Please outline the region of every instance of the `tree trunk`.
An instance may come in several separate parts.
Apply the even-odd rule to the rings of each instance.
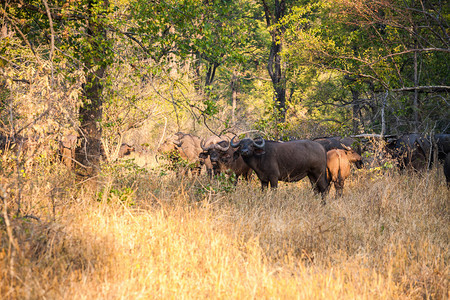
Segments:
[[[84,96],[83,105],[79,108],[80,131],[80,137],[81,141],[76,151],[76,158],[80,165],[78,165],[78,172],[82,175],[92,178],[99,174],[102,151],[102,142],[101,144],[102,130],[100,124],[102,120],[102,106],[103,102],[102,97],[103,86],[101,81],[104,76],[106,70],[105,57],[106,54],[102,51],[96,40],[107,41],[106,32],[102,25],[93,21],[93,8],[97,1],[91,0],[89,3],[89,13],[90,17],[87,26],[88,41],[94,50],[84,53],[84,60],[85,66],[88,71],[86,75],[86,83],[83,88]],[[102,2],[105,8],[108,4],[107,0]]]
[[[235,114],[237,102],[238,84],[238,78],[235,71],[234,71],[232,76],[231,83],[232,96],[231,97],[232,105],[231,120],[232,126],[235,126],[236,124],[235,118]]]
[[[413,101],[414,122],[414,132],[417,132],[419,123],[419,113],[418,115],[419,109],[418,99],[419,97],[418,90],[416,89],[414,90]],[[414,87],[416,87],[419,85],[418,68],[418,60],[417,58],[418,52],[416,51],[414,53]],[[417,50],[417,41],[416,43],[416,48]]]
[[[285,30],[284,26],[275,26],[275,28],[271,30],[272,41],[267,68],[274,88],[274,100],[278,115],[278,121],[284,124],[286,113],[286,85],[285,72],[282,67],[281,60],[282,43],[281,40]],[[274,14],[272,15],[268,6],[265,0],[262,0],[264,8],[267,26],[270,26],[278,23],[283,17],[286,11],[286,0],[275,0],[274,9]]]
[[[81,165],[81,174],[86,176],[93,177],[97,175],[100,169],[100,163],[102,152],[102,147],[101,143],[102,131],[99,123],[102,119],[102,92],[103,88],[100,82],[100,78],[102,78],[105,70],[105,68],[100,68],[95,72],[88,75],[86,79],[87,81],[84,90],[84,97],[83,106],[79,108],[80,129],[81,133],[79,137],[82,142],[77,144],[80,145],[76,151],[76,156],[77,160]]]
[[[360,94],[358,90],[352,88],[351,90],[352,96],[352,113],[353,119],[352,117],[353,123],[353,134],[359,134],[360,122],[360,105],[359,96]]]
[[[381,115],[381,126],[382,124],[381,131],[381,136],[384,136],[386,132],[386,125],[385,114],[386,102],[387,104],[388,91],[387,91],[381,96],[382,100]]]

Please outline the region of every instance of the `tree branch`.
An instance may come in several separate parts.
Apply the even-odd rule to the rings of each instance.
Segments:
[[[450,86],[419,86],[415,87],[406,87],[398,89],[394,89],[390,91],[397,92],[415,92],[416,90],[420,92],[446,92],[444,91],[450,92]]]

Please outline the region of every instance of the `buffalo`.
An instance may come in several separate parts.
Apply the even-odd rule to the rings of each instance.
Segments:
[[[218,174],[222,171],[219,164],[216,162],[212,162],[208,152],[211,147],[217,143],[223,140],[228,140],[230,139],[226,136],[218,136],[214,135],[204,139],[202,139],[200,145],[202,152],[200,152],[199,157],[201,163],[205,165],[207,172],[208,175],[211,179],[213,175],[217,175]]]
[[[314,139],[314,141],[319,143],[324,147],[326,151],[329,151],[333,149],[341,149],[345,150],[346,148],[344,147],[350,147],[356,151],[360,156],[361,154],[361,149],[359,145],[358,141],[350,137],[326,137],[324,138],[318,138]]]
[[[195,135],[178,132],[173,136],[168,139],[159,147],[157,151],[161,154],[166,155],[169,159],[172,169],[177,169],[181,166],[186,167],[186,172],[190,171],[194,174],[200,175],[201,163],[199,159],[199,155],[202,150],[200,145],[201,139]]]
[[[268,187],[269,183],[272,188],[277,188],[279,181],[291,182],[298,181],[308,176],[315,191],[322,193],[322,200],[328,190],[328,183],[326,175],[326,152],[323,146],[316,142],[308,140],[301,140],[285,142],[267,141],[260,138],[254,140],[250,138],[243,139],[238,142],[235,142],[236,135],[230,142],[231,147],[237,148],[233,155],[236,160],[240,155],[244,161],[257,175],[261,182],[261,186],[263,190]]]
[[[446,156],[444,163],[444,172],[446,179],[447,187],[450,188],[450,154],[449,152]]]
[[[209,158],[214,167],[216,173],[226,172],[230,175],[234,173],[236,176],[236,178],[235,185],[241,175],[248,181],[251,175],[252,170],[244,161],[240,156],[236,159],[233,158],[234,153],[236,150],[231,147],[228,140],[222,140],[218,142],[207,147],[202,146],[203,152],[199,154],[201,158],[205,159]]]
[[[407,168],[411,168],[416,171],[425,169],[431,165],[431,150],[432,150],[430,141],[425,135],[417,134],[406,134],[396,139],[393,139],[387,143],[386,148],[387,151],[397,163],[398,167],[402,170]]]
[[[0,133],[0,150],[4,153],[7,151],[14,151],[18,153],[22,154],[30,150],[34,150],[35,147],[38,142],[39,139],[35,137],[30,138],[19,135],[4,135]]]
[[[435,134],[434,137],[434,142],[436,143],[438,154],[438,158],[441,162],[445,160],[447,156],[450,151],[450,134]]]
[[[119,149],[118,156],[118,158],[123,158],[124,156],[129,155],[136,150],[135,149],[133,146],[132,146],[125,143],[122,143]]]
[[[444,163],[443,167],[445,176],[446,177],[447,187],[450,188],[450,134],[435,134],[434,137],[434,141],[436,145],[437,151],[437,157],[439,161]]]
[[[14,153],[16,158],[21,160],[25,165],[29,165],[33,161],[33,157],[37,152],[42,150],[41,147],[42,141],[39,137],[35,136],[26,137],[17,134],[11,135],[4,135],[0,133],[0,153],[3,154],[10,152]]]
[[[350,171],[351,167],[350,163],[354,163],[359,170],[363,165],[362,161],[362,157],[355,151],[348,147],[345,147],[345,150],[339,149],[333,149],[327,152],[327,175],[329,183],[333,182],[335,187],[337,196],[341,196],[344,186],[344,182],[346,178],[350,175]]]

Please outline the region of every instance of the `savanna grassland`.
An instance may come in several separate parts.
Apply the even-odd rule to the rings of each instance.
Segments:
[[[104,168],[99,185],[94,191],[78,186],[73,175],[58,164],[42,165],[29,174],[19,174],[16,180],[3,178],[2,199],[4,203],[0,225],[0,293],[3,299],[168,299],[197,299],[201,298],[224,299],[424,299],[447,299],[449,295],[449,191],[445,186],[442,170],[437,168],[422,174],[399,174],[393,171],[367,170],[359,171],[348,179],[343,197],[335,200],[333,188],[324,207],[320,205],[320,197],[313,194],[307,181],[281,185],[277,191],[261,192],[259,181],[241,182],[234,188],[224,177],[210,182],[204,174],[197,178],[182,176],[157,168],[141,168],[132,161],[123,161]],[[23,218],[11,218],[11,211],[17,209],[19,193]]]
[[[279,189],[262,192],[258,179],[233,185],[225,176],[210,180],[204,172],[198,177],[173,172],[169,165],[153,157],[168,138],[182,132],[199,136],[199,141],[228,134],[257,133],[267,140],[313,139],[323,137],[380,138],[380,151],[407,132],[423,136],[411,142],[425,159],[437,155],[428,136],[450,133],[449,44],[450,6],[444,1],[364,0],[238,0],[234,1],[52,0],[1,1],[0,17],[0,299],[450,299],[450,189],[446,187],[441,164],[422,172],[397,172],[392,162],[354,172],[346,182],[343,196],[335,199],[333,187],[324,207],[306,179],[298,183],[280,184]],[[133,155],[117,160],[123,143],[136,150]],[[185,163],[198,164],[198,152]],[[369,153],[365,159],[379,158],[378,153]]]

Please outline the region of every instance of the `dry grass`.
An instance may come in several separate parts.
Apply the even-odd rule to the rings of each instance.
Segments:
[[[386,299],[449,298],[449,193],[444,185],[443,175],[437,170],[424,174],[377,174],[362,172],[347,182],[343,197],[339,199],[329,198],[326,206],[321,206],[319,197],[313,194],[307,182],[282,185],[278,191],[260,192],[259,182],[241,183],[232,192],[227,192],[228,186],[224,181],[209,183],[206,178],[194,179],[178,178],[172,175],[159,176],[159,171],[144,172],[136,169],[112,169],[103,179],[103,191],[100,195],[77,187],[71,177],[56,166],[49,166],[46,173],[24,179],[21,189],[23,215],[27,214],[40,217],[40,221],[30,218],[12,218],[18,191],[11,178],[2,178],[6,188],[3,208],[9,208],[0,221],[0,294],[2,299],[68,298],[97,299],[200,298],[245,299],[252,298],[315,299]]]

